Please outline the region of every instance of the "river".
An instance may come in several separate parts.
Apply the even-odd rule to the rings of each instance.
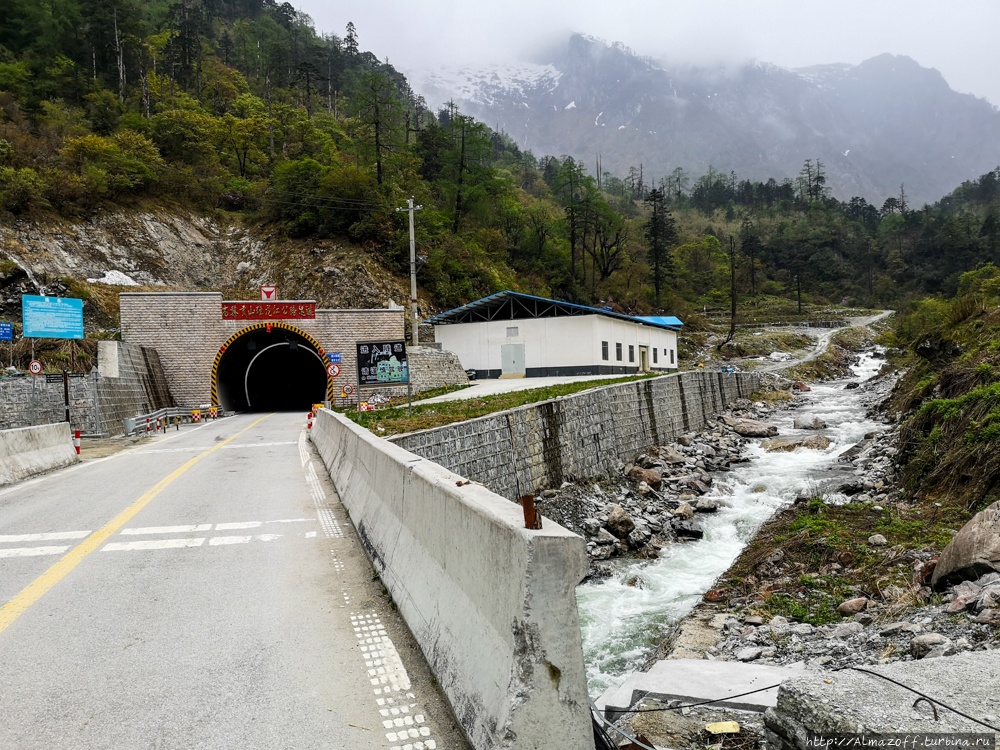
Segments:
[[[768,421],[778,426],[780,436],[808,435],[816,432],[792,429],[796,415],[818,416],[828,424],[821,433],[833,441],[827,450],[799,449],[791,453],[763,451],[755,439],[748,448],[749,463],[734,465],[729,473],[717,473],[709,496],[726,504],[716,513],[699,516],[705,537],[697,541],[668,545],[656,561],[644,561],[620,567],[616,575],[603,581],[581,585],[577,590],[589,690],[594,697],[624,681],[628,675],[640,668],[679,620],[686,616],[734,561],[764,522],[799,495],[821,495],[847,480],[851,470],[836,461],[840,453],[883,424],[866,419],[860,389],[844,390],[846,380],[867,379],[879,371],[882,361],[866,354],[854,368],[855,378],[813,385],[806,404],[797,409],[775,412]],[[645,584],[640,589],[623,583],[637,573]]]

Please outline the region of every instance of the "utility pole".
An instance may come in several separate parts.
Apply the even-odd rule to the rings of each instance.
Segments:
[[[404,211],[408,212],[409,222],[410,266],[411,300],[411,346],[419,346],[417,311],[418,302],[417,297],[416,264],[414,223],[414,212],[423,208],[419,205],[415,206],[412,197],[407,202],[407,208],[396,208],[397,212]]]

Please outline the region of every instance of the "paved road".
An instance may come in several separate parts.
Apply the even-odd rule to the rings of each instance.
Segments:
[[[414,402],[414,404],[430,404],[448,401],[464,400],[524,390],[542,388],[556,385],[589,381],[595,381],[594,386],[600,385],[602,380],[627,377],[621,374],[606,375],[560,376],[505,379],[492,379],[476,381],[471,381],[470,386],[461,390]]]
[[[301,749],[306,748],[466,748],[417,648],[378,584],[330,483],[304,436],[302,414],[239,416],[195,428],[0,491],[0,749],[111,748]]]
[[[849,318],[849,325],[830,329],[808,329],[810,333],[815,330],[821,330],[812,348],[802,355],[783,361],[775,363],[767,363],[754,369],[758,372],[770,371],[777,372],[785,370],[800,364],[815,360],[827,351],[831,339],[834,334],[849,327],[868,326],[893,314],[894,310],[884,310],[874,316]],[[784,330],[794,330],[802,333],[801,329],[780,329]]]

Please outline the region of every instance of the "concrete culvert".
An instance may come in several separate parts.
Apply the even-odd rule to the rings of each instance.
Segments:
[[[304,336],[294,331],[275,327],[270,332],[263,328],[248,331],[227,347],[219,362],[217,380],[219,402],[222,409],[243,412],[274,411],[309,411],[312,405],[326,399],[327,378],[325,364],[315,346]]]

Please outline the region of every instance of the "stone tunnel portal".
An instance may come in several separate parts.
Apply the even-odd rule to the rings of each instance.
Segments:
[[[327,373],[322,350],[311,338],[289,326],[262,324],[241,331],[221,349],[214,376],[219,406],[226,410],[245,412],[274,411],[309,411],[313,404],[327,400]]]

